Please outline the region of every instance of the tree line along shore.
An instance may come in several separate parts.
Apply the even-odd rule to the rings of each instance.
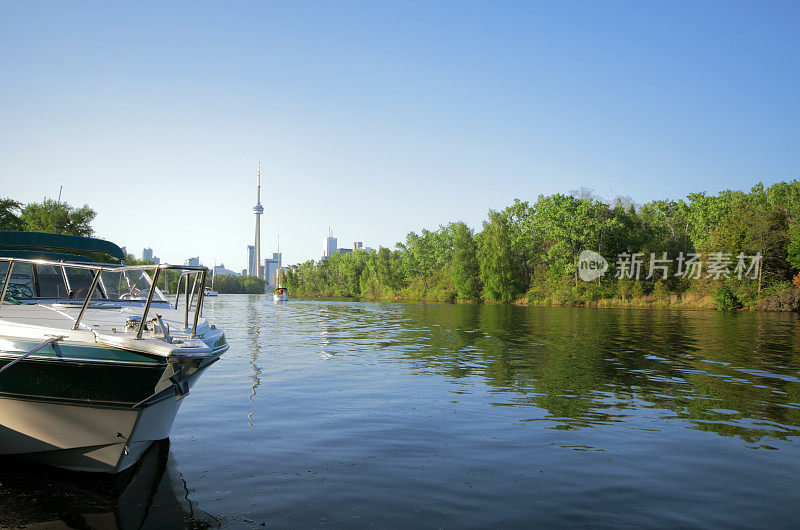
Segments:
[[[712,196],[704,192],[689,194],[685,200],[657,200],[638,206],[625,196],[608,203],[587,189],[540,197],[533,203],[519,200],[501,211],[490,210],[481,230],[475,231],[459,220],[433,230],[409,233],[394,249],[359,250],[289,267],[282,282],[295,295],[313,297],[356,297],[368,299],[476,302],[611,307],[666,307],[800,311],[800,182],[794,179],[767,187],[759,183],[748,192],[726,190]],[[579,257],[584,249],[594,251],[608,260],[608,271],[589,282],[581,279]],[[654,259],[661,265],[654,275],[647,269]],[[688,260],[701,266],[686,274]]]

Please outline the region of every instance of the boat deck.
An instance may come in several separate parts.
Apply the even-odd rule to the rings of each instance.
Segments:
[[[94,343],[163,357],[172,355],[183,356],[205,355],[216,349],[215,336],[221,333],[213,331],[204,320],[198,326],[197,339],[190,338],[190,330],[183,326],[184,312],[173,309],[165,302],[152,303],[149,315],[162,315],[162,321],[169,327],[170,341],[166,340],[162,334],[157,334],[151,323],[140,339],[136,337],[137,328],[126,327],[126,319],[141,317],[143,309],[141,302],[93,303],[88,307],[77,330],[72,329],[81,308],[80,304],[59,301],[57,302],[28,304],[24,303],[19,305],[4,303],[0,309],[0,337],[41,341],[54,336],[62,337],[65,342]],[[207,336],[211,341],[210,345],[201,340]],[[5,348],[0,349],[7,351],[19,351]]]

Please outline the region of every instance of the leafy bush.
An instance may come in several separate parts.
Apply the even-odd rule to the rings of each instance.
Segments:
[[[641,281],[637,278],[632,285],[630,293],[632,298],[640,298],[645,295],[644,287]]]
[[[737,299],[739,300],[743,307],[754,307],[761,295],[758,291],[758,285],[756,281],[739,281],[732,278],[730,281],[726,282],[733,291]]]
[[[654,298],[658,301],[665,301],[669,299],[669,291],[665,283],[661,278],[654,283],[652,294]]]
[[[792,288],[780,292],[759,301],[757,305],[757,310],[768,311],[792,311],[796,312],[800,311],[800,290]]]
[[[742,307],[742,304],[733,289],[725,283],[716,290],[713,296],[714,305],[719,309],[737,309]]]

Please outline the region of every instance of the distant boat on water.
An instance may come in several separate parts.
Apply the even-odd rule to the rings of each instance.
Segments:
[[[278,286],[273,295],[273,299],[275,302],[282,301],[288,301],[288,291],[286,288]]]

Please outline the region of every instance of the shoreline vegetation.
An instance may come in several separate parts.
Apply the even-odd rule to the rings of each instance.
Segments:
[[[491,210],[478,233],[459,220],[432,231],[411,232],[392,249],[359,250],[289,267],[282,281],[293,295],[308,297],[351,297],[372,300],[390,300],[603,307],[699,309],[741,309],[771,311],[800,311],[800,182],[793,180],[766,187],[759,183],[748,192],[725,190],[716,195],[693,193],[684,200],[656,200],[640,206],[624,196],[607,203],[587,188],[566,194],[540,195],[534,204],[518,200],[500,212]],[[591,250],[606,258],[609,268],[603,276],[586,282],[579,278],[579,256],[582,250]],[[688,275],[683,258],[696,255],[701,267]],[[746,258],[759,263],[756,269],[739,269]],[[634,276],[630,258],[637,255],[642,267]],[[670,258],[649,275],[655,262],[664,257]]]
[[[297,298],[313,300],[388,302],[413,302],[436,303],[502,305],[511,305],[525,307],[561,307],[627,309],[662,309],[696,311],[715,311],[720,309],[713,297],[708,295],[699,297],[695,293],[684,299],[673,295],[666,299],[657,299],[651,295],[646,295],[636,298],[562,301],[552,300],[530,300],[522,298],[509,302],[497,302],[481,300],[450,300],[391,298],[376,298],[360,296],[356,297],[331,295],[325,296],[298,294]],[[800,304],[800,290],[796,289],[774,296],[768,296],[762,301],[750,307],[743,307],[725,308],[732,311],[755,311],[798,312]]]

